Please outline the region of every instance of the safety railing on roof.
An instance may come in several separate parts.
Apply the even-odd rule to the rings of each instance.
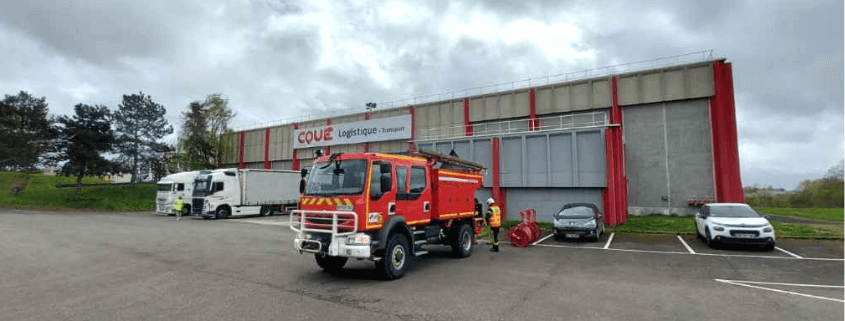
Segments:
[[[471,135],[467,135],[466,125],[455,125],[427,128],[421,128],[415,141],[423,141],[440,140],[466,137],[489,136],[534,132],[567,130],[603,127],[608,125],[607,114],[603,111],[543,117],[537,118],[539,124],[532,130],[529,124],[530,120],[526,118],[515,120],[511,120],[488,122],[480,122],[471,124],[472,130]]]
[[[399,100],[376,103],[379,110],[384,110],[417,105],[453,99],[493,93],[511,91],[546,85],[635,72],[714,60],[713,49],[679,55],[664,57],[643,61],[611,65],[603,67],[587,69],[550,75],[503,83],[494,84],[454,91],[415,97]],[[356,107],[305,115],[272,121],[234,126],[239,131],[278,126],[287,124],[304,122],[328,118],[345,116],[362,112],[362,107]]]

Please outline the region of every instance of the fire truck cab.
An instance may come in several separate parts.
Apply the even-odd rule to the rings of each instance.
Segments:
[[[471,254],[475,237],[473,226],[475,192],[482,184],[482,165],[439,153],[424,151],[400,155],[396,154],[362,153],[334,154],[317,158],[311,169],[302,171],[302,176],[307,178],[297,211],[292,211],[290,227],[297,232],[294,245],[299,252],[314,253],[318,266],[329,271],[341,269],[349,258],[368,259],[376,262],[376,270],[389,280],[402,277],[410,262],[410,257],[426,254],[425,244],[450,244],[455,257],[467,257]]]

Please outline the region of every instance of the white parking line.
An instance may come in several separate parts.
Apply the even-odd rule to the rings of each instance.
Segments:
[[[789,294],[801,296],[818,299],[833,301],[838,302],[845,303],[845,300],[838,299],[819,296],[801,293],[783,290],[752,285],[744,283],[757,283],[755,282],[751,282],[731,280],[715,279],[715,281],[723,283],[742,286],[759,289],[771,291],[781,293]],[[826,286],[817,286],[820,287],[828,287]],[[806,286],[813,286],[811,285],[803,285]]]
[[[609,247],[612,241],[615,234],[616,233],[611,233],[611,234],[608,239],[603,249],[609,249]]]
[[[799,259],[802,259],[802,257],[800,256],[785,250],[779,247],[775,246],[775,249],[792,256]]]
[[[243,219],[235,219],[223,220],[226,222],[246,223],[262,225],[283,226],[289,226],[289,221],[279,221],[260,219],[252,219],[247,218]]]
[[[677,237],[679,240],[683,245],[689,252],[691,254],[696,254],[696,253],[683,239],[680,235],[677,235]]]
[[[690,255],[690,252],[661,251],[649,250],[621,249],[596,247],[582,246],[572,246],[552,244],[538,244],[535,246],[546,247],[564,248],[583,249],[608,250],[613,251],[647,253],[670,254],[677,254]],[[799,259],[793,257],[773,256],[751,255],[716,254],[714,253],[700,253],[698,252],[693,255],[705,256],[728,257],[755,258],[776,259],[797,260]],[[845,259],[829,258],[808,258],[804,257],[799,260],[833,261],[845,261]]]
[[[718,279],[720,280],[732,282],[737,282],[749,284],[770,285],[778,285],[789,286],[804,287],[827,288],[845,288],[845,286],[833,285],[826,285],[806,284],[786,283],[770,282],[750,281],[730,280]]]
[[[545,240],[553,236],[554,234],[555,233],[551,234],[531,244],[534,245],[538,245],[536,244],[540,243]]]

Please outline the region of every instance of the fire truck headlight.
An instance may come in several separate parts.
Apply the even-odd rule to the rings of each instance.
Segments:
[[[361,233],[357,234],[354,234],[348,237],[346,243],[349,245],[369,245],[371,240],[369,235]]]

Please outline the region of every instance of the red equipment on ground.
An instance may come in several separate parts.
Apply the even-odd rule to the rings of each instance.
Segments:
[[[520,211],[520,223],[517,225],[508,229],[507,234],[508,241],[513,245],[517,247],[526,247],[530,243],[537,241],[541,237],[542,232],[537,223],[536,218],[536,210],[532,208]]]

